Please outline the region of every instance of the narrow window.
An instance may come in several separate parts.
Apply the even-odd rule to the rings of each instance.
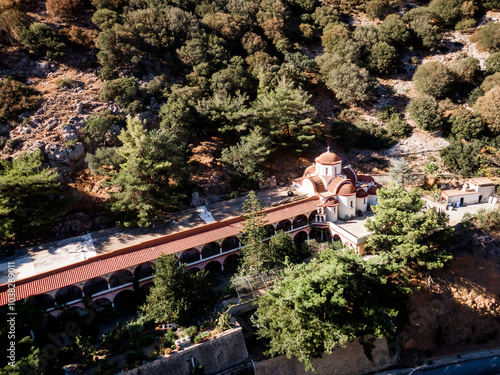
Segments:
[[[353,208],[353,201],[350,202],[350,207]]]
[[[326,167],[325,170],[325,175],[328,175],[328,167]]]

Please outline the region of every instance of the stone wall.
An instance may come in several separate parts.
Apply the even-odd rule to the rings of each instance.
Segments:
[[[318,375],[353,375],[369,373],[375,371],[381,370],[390,366],[396,365],[396,355],[390,355],[386,339],[378,339],[374,342],[375,346],[372,352],[373,362],[368,359],[365,354],[362,345],[356,340],[347,344],[345,348],[336,349],[332,354],[326,354],[320,359],[312,360]],[[304,365],[295,358],[288,359],[286,356],[279,356],[255,364],[256,375],[311,375],[311,372],[305,372]]]
[[[143,365],[138,368],[121,373],[125,375],[163,375],[167,374],[184,375],[189,375],[193,367],[193,361],[196,366],[203,366],[206,375],[214,374],[238,365],[248,360],[248,352],[244,341],[241,326],[224,332],[203,343],[191,346],[179,352],[175,352],[171,355]]]

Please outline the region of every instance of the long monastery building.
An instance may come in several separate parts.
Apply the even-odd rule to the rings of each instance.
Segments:
[[[63,308],[84,309],[84,298],[91,301],[90,306],[97,311],[111,307],[118,308],[140,294],[145,295],[152,285],[153,264],[161,254],[174,254],[193,271],[204,269],[215,272],[234,266],[241,251],[240,233],[243,228],[244,219],[241,215],[241,205],[245,198],[239,198],[234,200],[216,203],[207,207],[199,207],[171,215],[169,223],[158,228],[138,229],[125,233],[117,229],[103,231],[19,251],[0,265],[0,305],[8,304],[8,262],[15,263],[16,281],[16,300],[30,298],[33,303],[42,307],[55,316],[62,314]],[[284,198],[285,189],[271,191],[261,200],[264,206],[267,240],[278,230],[289,232],[295,242],[302,242],[313,238],[322,241],[339,241],[362,254],[368,233],[364,225],[369,205],[377,205],[377,190],[379,186],[370,175],[357,174],[350,166],[343,166],[341,158],[328,150],[315,159],[314,163],[306,169],[302,177],[294,181],[292,185],[298,192],[294,198]]]

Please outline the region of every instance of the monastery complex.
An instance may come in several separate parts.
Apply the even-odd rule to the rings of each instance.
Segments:
[[[7,260],[3,266],[9,262],[15,262],[17,274],[16,287],[16,300],[28,298],[56,316],[62,312],[62,308],[84,309],[84,298],[91,301],[90,306],[97,311],[111,307],[119,308],[121,303],[125,303],[139,295],[145,295],[152,285],[153,264],[161,254],[174,254],[194,272],[204,268],[212,272],[219,272],[225,268],[235,266],[242,247],[239,237],[245,219],[239,214],[228,218],[206,221],[197,226],[177,228],[156,238],[126,246],[127,242],[108,251],[105,246],[94,239],[95,233],[82,236],[77,246],[64,247],[55,245],[44,251],[30,251]],[[267,240],[279,229],[288,232],[296,243],[314,239],[321,241],[339,241],[362,254],[368,233],[364,226],[365,214],[370,206],[377,203],[377,184],[370,175],[357,175],[349,166],[342,166],[342,159],[328,150],[316,158],[314,164],[306,169],[303,176],[293,182],[293,187],[303,194],[296,198],[264,210],[265,215]],[[8,303],[6,270],[0,269],[0,305]]]

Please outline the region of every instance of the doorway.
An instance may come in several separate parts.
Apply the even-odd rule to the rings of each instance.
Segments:
[[[481,194],[479,197],[478,203],[482,203],[483,196]]]
[[[464,198],[460,198],[460,206],[463,206],[464,204]]]

